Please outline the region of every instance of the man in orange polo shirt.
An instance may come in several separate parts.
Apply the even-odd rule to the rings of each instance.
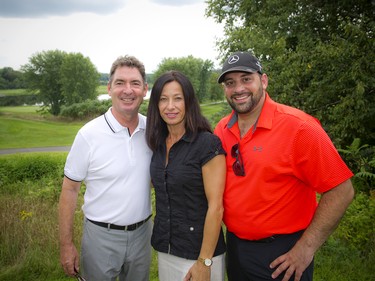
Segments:
[[[223,84],[226,99],[233,111],[218,123],[215,132],[220,138],[227,153],[227,176],[224,197],[224,222],[227,227],[227,269],[229,281],[292,280],[312,280],[314,254],[334,230],[354,197],[354,190],[350,179],[353,175],[341,158],[332,142],[317,119],[297,109],[274,102],[267,93],[268,79],[257,58],[247,52],[235,52],[225,61],[218,82]],[[321,198],[318,205],[315,194],[320,192]]]

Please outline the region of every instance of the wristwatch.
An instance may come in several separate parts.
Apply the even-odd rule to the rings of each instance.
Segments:
[[[212,259],[206,258],[206,259],[199,257],[198,256],[198,260],[204,264],[205,266],[209,267],[211,266],[213,262]]]

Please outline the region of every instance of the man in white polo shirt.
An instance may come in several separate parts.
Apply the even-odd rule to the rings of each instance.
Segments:
[[[112,107],[103,115],[89,122],[79,130],[67,158],[64,171],[64,178],[59,206],[60,260],[65,273],[70,276],[77,276],[81,266],[81,275],[88,280],[93,281],[115,280],[117,276],[121,280],[148,281],[151,258],[150,238],[152,229],[151,214],[150,183],[149,166],[152,153],[146,144],[145,135],[146,118],[138,112],[141,104],[148,90],[144,65],[137,58],[130,56],[124,56],[117,59],[111,67],[108,92],[112,100]],[[73,233],[74,217],[78,196],[82,180],[86,186],[84,197],[83,211],[85,216],[81,252],[81,262],[74,242]]]

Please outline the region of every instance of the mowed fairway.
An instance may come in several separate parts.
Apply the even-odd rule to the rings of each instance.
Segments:
[[[22,106],[20,107],[0,107],[0,149],[15,148],[47,147],[52,146],[64,146],[71,145],[77,132],[84,122],[73,122],[71,123],[51,120],[40,115],[37,111],[39,108],[35,106]]]
[[[218,103],[202,104],[200,105],[202,113],[205,117],[210,118],[210,116],[223,110],[223,108],[229,107],[226,102],[216,102]]]
[[[58,118],[48,115],[44,116],[39,113],[40,108],[37,106],[19,106],[15,107],[0,107],[0,149],[19,148],[45,147],[58,146],[67,146],[71,145],[77,132],[87,121],[72,122],[62,121]],[[202,113],[208,118],[223,108],[223,103],[215,103],[211,104],[201,105]]]

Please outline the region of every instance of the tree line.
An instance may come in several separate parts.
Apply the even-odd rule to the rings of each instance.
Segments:
[[[58,50],[50,50],[34,54],[29,58],[29,62],[21,67],[21,71],[15,71],[9,68],[0,69],[1,81],[0,88],[26,88],[29,94],[32,93],[37,94],[39,98],[42,102],[45,110],[54,115],[59,115],[63,107],[70,106],[90,100],[95,100],[97,97],[97,89],[99,85],[106,85],[110,74],[98,73],[95,67],[88,57],[84,57],[81,53],[68,53]],[[196,91],[198,98],[201,102],[205,100],[223,100],[223,95],[219,86],[216,82],[217,74],[213,69],[213,61],[198,59],[191,56],[183,58],[166,58],[161,62],[157,71],[152,74],[147,74],[147,81],[151,89],[155,77],[168,70],[179,70],[183,72],[190,78]]]
[[[0,68],[0,90],[15,89],[25,89],[27,86],[25,79],[24,81],[24,76],[22,71],[16,70],[11,67],[3,67],[5,68]],[[109,77],[109,73],[99,73],[99,84],[102,85],[106,85],[108,81]]]

